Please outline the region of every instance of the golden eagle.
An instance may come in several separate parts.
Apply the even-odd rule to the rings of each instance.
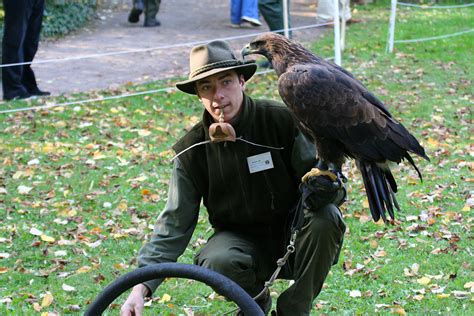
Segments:
[[[259,54],[266,57],[278,75],[278,88],[281,98],[300,123],[301,130],[314,141],[320,160],[319,165],[304,177],[325,174],[334,177],[334,173],[342,180],[341,168],[346,156],[355,159],[357,166],[361,172],[373,220],[378,221],[381,217],[387,222],[386,211],[394,220],[394,206],[400,211],[395,195],[398,187],[388,165],[388,161],[399,163],[405,158],[415,169],[421,181],[422,177],[409,152],[429,160],[423,148],[401,123],[394,119],[382,102],[348,71],[315,55],[301,45],[276,33],[265,33],[258,36],[242,49],[242,55]],[[319,170],[331,170],[335,173],[328,172]]]

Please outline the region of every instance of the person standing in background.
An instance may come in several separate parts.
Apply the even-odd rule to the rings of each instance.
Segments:
[[[318,5],[316,11],[316,15],[317,13],[316,19],[317,23],[328,23],[333,22],[334,12],[334,0],[318,0]],[[339,0],[339,15],[342,20],[343,17],[347,23],[352,20],[350,5],[350,0]],[[358,22],[357,20],[352,22]],[[346,2],[345,4],[344,6],[344,2]]]
[[[261,22],[259,20],[258,4],[258,0],[231,0],[230,6],[231,26],[237,28],[242,26],[249,25],[252,27],[257,27],[261,26]]]
[[[144,11],[145,18],[144,27],[155,27],[161,25],[160,21],[156,19],[156,16],[159,11],[160,3],[161,5],[161,0],[133,0],[133,6],[131,11],[128,17],[128,21],[131,23],[138,23],[140,16]]]
[[[258,3],[259,10],[269,27],[270,31],[278,31],[278,33],[284,35],[284,30],[283,32],[284,27],[283,6],[282,0],[259,0]],[[290,1],[288,0],[288,15],[289,19],[288,24],[288,28],[291,28],[289,9],[290,5]],[[291,31],[290,36],[291,38]]]
[[[4,16],[4,30],[2,48],[2,64],[28,63],[32,61],[37,51],[39,43],[44,9],[44,0],[3,0]],[[43,96],[50,95],[50,92],[42,91],[38,88],[35,76],[30,64],[24,65],[11,66],[2,68],[2,76],[3,96],[4,100],[25,99],[34,96]]]

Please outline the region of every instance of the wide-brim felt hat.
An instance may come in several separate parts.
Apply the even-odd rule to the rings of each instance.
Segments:
[[[188,80],[176,83],[176,87],[183,92],[190,94],[196,94],[195,86],[195,82],[199,80],[217,73],[229,70],[235,70],[244,76],[245,81],[251,78],[257,69],[257,65],[253,62],[249,63],[245,63],[237,59],[230,47],[225,41],[218,40],[193,47],[190,53],[189,62],[190,63]]]

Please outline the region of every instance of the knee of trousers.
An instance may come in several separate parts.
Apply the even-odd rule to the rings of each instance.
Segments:
[[[342,218],[342,215],[338,207],[333,204],[329,204],[314,212],[304,227],[307,232],[305,235],[308,237],[307,242],[314,244],[318,243],[324,249],[334,249],[335,253],[334,252],[333,264],[337,263],[343,242],[346,226]]]
[[[197,259],[197,263],[203,267],[211,269],[228,277],[236,281],[238,281],[243,278],[251,282],[255,282],[254,260],[251,255],[244,253],[238,249],[232,247],[226,250],[222,249],[217,249],[214,251],[208,251],[204,254],[200,253]],[[253,280],[248,280],[249,278]]]
[[[305,224],[302,229],[304,235],[308,237],[307,242],[314,243],[312,242],[334,243],[340,245],[342,244],[346,226],[342,218],[340,210],[333,204],[329,204],[310,214],[309,212],[309,217],[305,218]]]
[[[317,230],[321,229],[335,231],[333,232],[342,236],[345,232],[346,226],[343,220],[342,215],[339,209],[335,204],[329,204],[319,209],[315,212],[311,214],[311,218],[310,223],[312,230]],[[328,227],[329,224],[332,227]],[[333,228],[335,229],[328,229]]]

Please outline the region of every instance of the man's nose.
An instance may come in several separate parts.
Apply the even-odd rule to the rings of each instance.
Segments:
[[[223,89],[222,89],[218,87],[215,89],[214,98],[216,100],[222,100],[224,97]]]

